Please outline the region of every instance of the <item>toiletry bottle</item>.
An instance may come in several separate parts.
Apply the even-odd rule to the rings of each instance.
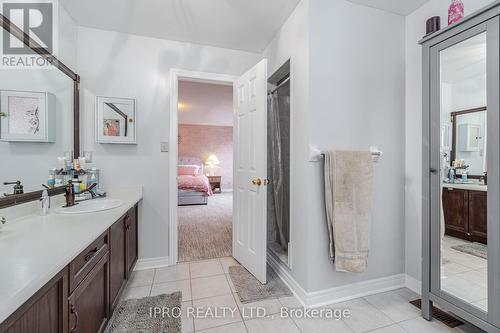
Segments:
[[[56,169],[52,169],[54,170],[49,170],[49,174],[47,182],[47,186],[51,189],[53,189],[54,188],[56,184],[55,177]]]
[[[73,167],[72,161],[67,159],[66,160],[66,172],[69,173],[72,171]]]
[[[74,159],[73,164],[73,169],[78,172],[79,171],[81,170],[80,163],[81,162],[77,159]]]
[[[450,168],[450,173],[449,177],[450,183],[455,183],[455,170],[454,168]]]
[[[96,184],[95,190],[96,192],[99,187],[99,169],[95,168],[97,167],[92,167],[91,171],[90,169],[89,185]]]
[[[73,190],[74,194],[79,194],[80,192],[80,182],[79,177],[76,173],[73,177]]]
[[[448,16],[448,24],[450,25],[461,20],[464,16],[464,5],[462,1],[460,0],[452,0],[452,2],[450,6],[449,5]]]
[[[463,183],[467,183],[468,179],[468,169],[465,169],[462,174],[462,181]]]
[[[79,157],[78,159],[79,161],[80,169],[85,170],[86,168],[86,158],[84,157]]]
[[[80,184],[80,191],[82,192],[87,189],[87,185],[88,177],[86,174],[84,174],[80,176],[81,183]]]

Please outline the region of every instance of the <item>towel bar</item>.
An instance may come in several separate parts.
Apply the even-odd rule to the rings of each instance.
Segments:
[[[372,156],[373,162],[378,162],[383,155],[383,152],[374,147],[371,147],[370,149]],[[325,155],[325,154],[323,151],[320,155],[320,157],[324,159]]]

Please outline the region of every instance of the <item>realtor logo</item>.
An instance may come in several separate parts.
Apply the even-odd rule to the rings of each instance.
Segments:
[[[51,54],[55,54],[56,39],[56,8],[57,3],[53,1],[43,0],[20,1],[16,0],[0,0],[2,13],[11,23],[21,29],[24,33],[28,35],[34,43],[29,46],[8,31],[3,28],[2,37],[2,60],[1,64],[3,68],[22,68],[45,67],[50,65],[46,60],[31,49],[45,50]]]

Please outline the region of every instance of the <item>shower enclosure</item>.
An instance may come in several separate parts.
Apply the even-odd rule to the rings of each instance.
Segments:
[[[288,256],[290,236],[290,158],[290,63],[288,62],[269,78],[268,113],[268,126],[267,130],[268,140],[268,174],[271,178],[271,182],[268,187],[268,203],[267,207],[268,223],[268,248],[273,253],[282,261],[288,265]]]

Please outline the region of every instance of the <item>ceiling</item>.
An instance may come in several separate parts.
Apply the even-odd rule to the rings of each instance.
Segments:
[[[159,38],[261,53],[301,0],[149,0],[65,0],[61,2],[78,24],[82,26]]]
[[[475,79],[479,79],[482,81],[486,75],[487,49],[487,38],[486,33],[482,33],[442,51],[440,55],[441,71],[441,81],[445,83],[454,84],[462,82],[466,80]]]
[[[233,89],[232,85],[224,85],[190,81],[179,81],[179,124],[205,125],[222,126],[233,126]]]
[[[348,1],[359,4],[371,7],[376,8],[390,12],[400,15],[404,15],[405,16],[411,13],[430,0],[348,0]]]

